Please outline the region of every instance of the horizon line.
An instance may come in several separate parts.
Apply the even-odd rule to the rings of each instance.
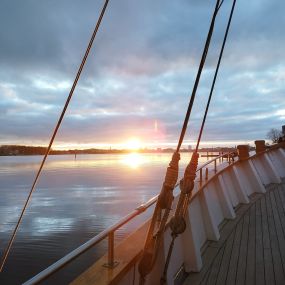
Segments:
[[[113,150],[135,150],[130,148],[124,143],[72,143],[58,142],[53,145],[52,150],[76,150],[74,149],[82,150],[90,149]],[[199,149],[204,148],[231,147],[235,147],[241,144],[254,145],[254,141],[249,140],[229,141],[210,141],[201,143]],[[166,148],[175,148],[178,143],[168,142],[163,143],[143,143],[135,149],[140,150]],[[5,143],[0,144],[0,146],[14,146],[43,147],[47,148],[47,144],[41,143],[29,143],[23,142],[20,144],[17,142]],[[189,149],[189,147],[193,148],[196,146],[195,142],[184,142],[181,147],[185,149]]]

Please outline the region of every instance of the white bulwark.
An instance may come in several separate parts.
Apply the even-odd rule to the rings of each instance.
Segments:
[[[272,148],[264,152],[256,154],[245,160],[238,160],[232,164],[218,172],[205,184],[200,189],[190,202],[188,212],[186,216],[187,229],[177,240],[174,246],[173,255],[169,266],[167,278],[167,285],[173,285],[182,267],[186,272],[199,272],[202,268],[202,250],[207,241],[220,239],[219,226],[227,219],[235,219],[235,209],[239,204],[249,203],[250,196],[255,193],[265,193],[267,185],[273,183],[281,183],[281,179],[285,177],[285,154],[284,145],[279,145]],[[159,256],[155,267],[151,274],[149,275],[145,284],[151,285],[160,284],[160,279],[163,269],[167,251],[171,240],[170,231],[171,230],[167,229],[164,236],[164,244]],[[132,267],[125,275],[124,279],[117,283],[121,285],[132,284],[139,284],[139,275],[134,263]],[[125,283],[129,276],[130,283]],[[75,282],[74,284],[80,284]]]

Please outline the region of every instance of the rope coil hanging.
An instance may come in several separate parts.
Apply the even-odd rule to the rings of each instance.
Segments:
[[[78,82],[83,69],[96,36],[103,18],[107,7],[110,0],[105,0],[104,4],[101,10],[100,14],[93,32],[85,52],[84,56],[78,69],[77,73],[70,91],[62,111],[55,128],[52,135],[47,149],[38,171],[35,178],[27,198],[23,207],[20,215],[14,230],[7,246],[2,257],[0,268],[0,272],[2,272],[4,266],[7,258],[11,249],[12,245],[17,233],[19,227],[32,196],[41,173],[44,165],[49,154],[55,138],[63,119]]]

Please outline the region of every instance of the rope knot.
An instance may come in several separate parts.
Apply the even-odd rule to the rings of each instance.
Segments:
[[[196,174],[198,163],[199,154],[197,152],[193,152],[191,159],[185,170],[184,177],[180,182],[180,188],[183,193],[187,194],[191,192],[193,190],[194,186],[194,181],[196,177]]]
[[[162,209],[170,209],[173,199],[173,190],[177,182],[178,176],[179,165],[180,155],[178,152],[174,152],[173,155],[166,172],[165,178],[161,192],[159,196],[158,202],[160,205]]]
[[[188,177],[193,179],[194,180],[196,176],[196,174],[198,163],[199,154],[196,152],[195,151],[192,155],[190,162],[187,166],[184,174],[184,178]]]
[[[174,188],[177,182],[178,176],[179,165],[180,155],[178,152],[174,152],[171,160],[167,169],[165,177],[164,184],[170,187]]]
[[[179,152],[175,151],[172,156],[172,158],[169,164],[169,166],[174,167],[172,168],[177,168],[178,170],[178,165],[180,158],[180,154]]]

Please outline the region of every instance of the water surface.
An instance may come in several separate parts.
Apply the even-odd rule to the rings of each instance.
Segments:
[[[171,154],[132,154],[77,155],[76,160],[73,155],[49,156],[31,202],[26,213],[4,270],[0,277],[0,284],[19,284],[28,279],[117,221],[142,203],[159,193],[167,166],[171,158]],[[17,156],[13,157],[0,157],[0,249],[2,254],[19,216],[41,160],[41,156]],[[63,284],[78,274],[76,270],[83,270],[83,267],[92,262],[106,251],[106,243],[103,242],[84,257],[64,273],[65,277],[60,282],[51,280],[49,284]],[[118,241],[133,228],[141,223],[140,217],[128,227],[124,227],[117,235]],[[190,158],[191,154],[183,153],[180,163],[181,175]],[[201,158],[200,163],[205,162],[205,158]]]

